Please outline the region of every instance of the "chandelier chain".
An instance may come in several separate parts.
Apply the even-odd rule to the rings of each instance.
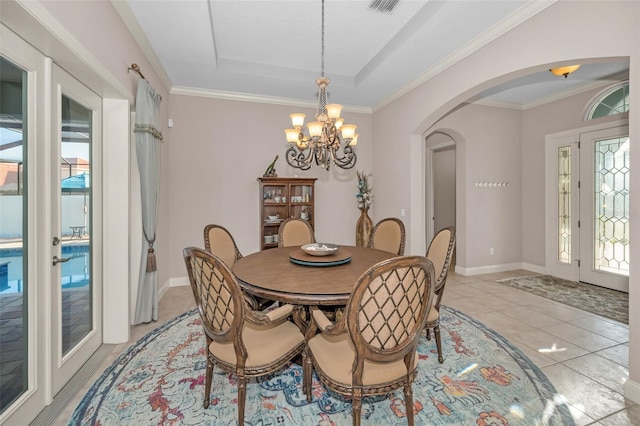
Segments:
[[[325,29],[324,20],[324,0],[322,0],[322,11],[321,16],[322,14],[321,23],[321,77],[324,77],[324,60],[325,56],[324,47],[325,43],[324,42],[325,34],[324,27]]]

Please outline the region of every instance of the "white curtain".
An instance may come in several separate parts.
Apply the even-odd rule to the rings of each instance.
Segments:
[[[158,198],[160,175],[160,143],[163,137],[161,132],[159,108],[161,97],[145,79],[141,78],[138,83],[136,101],[135,139],[137,159],[140,177],[143,238],[142,261],[141,260],[134,324],[146,323],[158,320],[158,300],[155,249]]]

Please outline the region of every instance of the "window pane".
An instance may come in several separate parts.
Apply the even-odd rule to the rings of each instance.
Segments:
[[[27,311],[28,285],[26,269],[28,252],[24,244],[26,240],[26,222],[24,214],[27,210],[26,205],[27,185],[24,179],[27,133],[26,72],[0,56],[0,248],[0,412],[4,412],[28,387],[28,370],[26,362],[28,358],[28,336]]]

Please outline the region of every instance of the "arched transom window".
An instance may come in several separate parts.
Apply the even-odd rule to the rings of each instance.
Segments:
[[[602,117],[614,115],[630,111],[629,110],[629,82],[627,81],[614,85],[607,90],[602,92],[601,95],[595,98],[587,112],[585,119],[590,120]]]

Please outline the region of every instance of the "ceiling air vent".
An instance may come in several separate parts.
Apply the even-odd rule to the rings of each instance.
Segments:
[[[369,5],[369,9],[372,9],[381,12],[386,13],[390,13],[394,9],[397,4],[399,0],[372,0]]]

